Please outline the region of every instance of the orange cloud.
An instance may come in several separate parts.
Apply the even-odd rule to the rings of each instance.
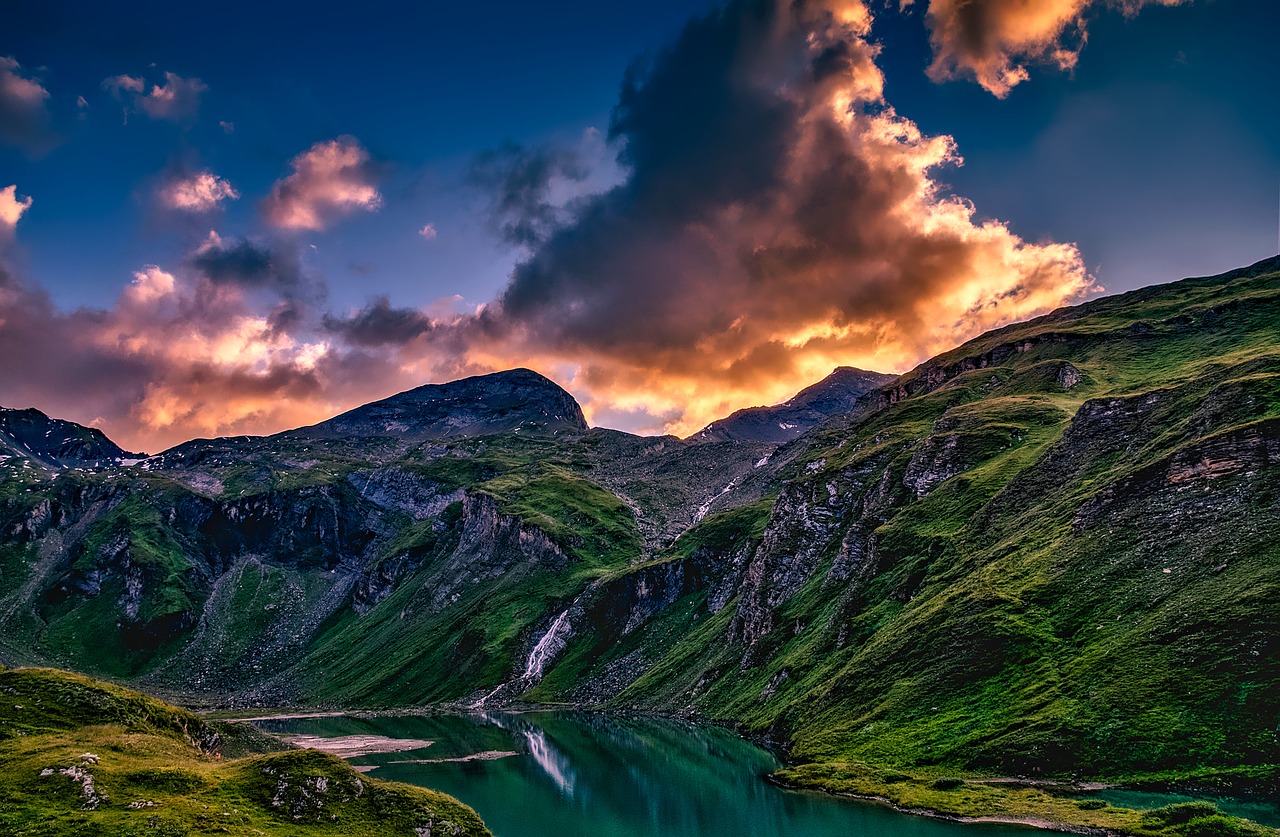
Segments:
[[[1018,84],[1028,79],[1027,64],[1048,64],[1062,70],[1072,70],[1087,39],[1087,14],[1097,5],[1117,8],[1130,17],[1146,5],[1177,6],[1190,0],[973,0],[929,0],[927,14],[934,59],[929,69],[930,77],[938,81],[962,77],[971,78],[994,95],[1003,98]]]
[[[18,221],[33,202],[32,197],[18,198],[16,191],[16,184],[0,189],[0,244],[12,238]]]
[[[612,127],[630,175],[622,185],[579,206],[575,219],[553,231],[515,271],[505,294],[467,325],[466,359],[474,365],[497,368],[518,363],[559,370],[589,411],[685,434],[745,404],[778,402],[842,363],[889,371],[903,369],[982,331],[1050,310],[1096,289],[1074,245],[1025,242],[998,221],[975,222],[973,205],[942,190],[936,172],[962,163],[950,136],[929,136],[885,102],[877,47],[867,41],[871,16],[864,3],[777,2],[763,10],[758,4],[734,3],[693,24],[655,63],[632,70]]]
[[[228,181],[206,170],[186,177],[179,177],[164,184],[160,189],[158,195],[161,204],[169,208],[190,212],[207,212],[217,207],[222,200],[237,200],[240,196]]]
[[[0,391],[71,418],[104,417],[103,429],[127,445],[151,450],[198,435],[271,432],[319,420],[344,409],[423,383],[516,366],[533,366],[570,388],[592,420],[632,430],[690,433],[742,406],[780,401],[842,364],[898,372],[987,329],[1048,311],[1097,290],[1074,244],[1024,241],[998,220],[978,220],[974,205],[943,188],[938,177],[962,161],[952,137],[927,134],[887,102],[866,3],[808,0],[736,1],[692,21],[672,45],[628,70],[610,130],[624,180],[603,192],[559,201],[552,184],[578,174],[567,156],[507,150],[479,183],[494,192],[495,231],[527,254],[498,298],[463,312],[450,303],[423,312],[374,297],[363,309],[336,316],[318,308],[325,296],[296,254],[298,243],[209,237],[173,272],[152,266],[140,270],[112,309],[59,314],[42,293],[0,276]],[[349,212],[373,210],[381,203],[368,155],[353,138],[318,143],[298,156],[262,206],[267,221],[284,230],[321,230]]]
[[[334,140],[317,143],[290,161],[294,172],[276,183],[263,205],[264,216],[271,225],[281,229],[321,231],[341,217],[356,211],[373,211],[381,206],[381,196],[377,190],[367,151],[353,137],[341,137]]]

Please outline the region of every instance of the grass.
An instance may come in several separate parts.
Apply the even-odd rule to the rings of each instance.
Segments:
[[[806,770],[860,762],[882,770],[1100,778],[1160,775],[1166,782],[1247,774],[1273,787],[1280,779],[1274,756],[1274,727],[1280,715],[1280,619],[1270,604],[1280,592],[1280,509],[1271,486],[1280,474],[1262,448],[1280,436],[1280,300],[1276,273],[1197,281],[1111,299],[985,336],[936,360],[958,372],[843,427],[821,429],[797,458],[782,497],[842,498],[820,543],[796,514],[776,505],[754,560],[778,573],[803,544],[820,556],[803,585],[772,610],[771,629],[750,649],[723,642],[733,614],[700,612],[694,597],[670,610],[684,614],[683,636],[673,639],[615,702],[695,711],[784,738]],[[864,531],[865,562],[846,582],[830,577],[844,537]],[[758,517],[717,534],[721,543],[749,542]],[[909,480],[930,467],[942,476],[919,495]],[[1081,374],[1070,390],[1058,381],[1064,362]],[[982,791],[991,810],[1014,803]],[[1001,356],[998,346],[1024,345]]]
[[[68,673],[45,669],[0,670],[0,830],[16,837],[43,835],[178,835],[203,832],[233,835],[414,835],[424,828],[460,835],[489,834],[473,811],[450,797],[429,790],[363,777],[340,759],[312,750],[292,750],[231,757],[223,736],[235,726],[209,724],[186,711],[126,689]],[[279,748],[251,732],[234,734],[234,743]]]
[[[929,813],[967,820],[990,820],[1044,824],[1152,837],[1274,837],[1279,831],[1237,817],[1227,815],[1208,802],[1182,803],[1144,812],[1112,806],[1101,801],[1073,796],[1069,787],[1000,781],[995,782],[980,776],[960,777],[935,770],[909,773],[858,763],[809,764],[777,772],[773,779],[784,786],[820,790],[834,794],[879,799],[907,811]]]

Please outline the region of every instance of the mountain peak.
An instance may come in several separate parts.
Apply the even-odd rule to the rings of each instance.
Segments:
[[[691,438],[696,441],[743,441],[781,443],[790,441],[834,415],[847,412],[863,394],[894,381],[897,376],[841,365],[824,379],[803,389],[790,399],[778,405],[745,408],[712,423]]]
[[[99,465],[141,455],[128,453],[116,445],[100,430],[65,420],[52,418],[36,408],[17,409],[0,407],[0,451],[11,457],[28,458],[52,467]]]
[[[550,379],[528,368],[517,368],[438,384],[427,384],[357,408],[311,427],[289,432],[313,437],[394,436],[410,441],[463,437],[505,432],[529,431],[534,432],[585,431],[588,427],[580,407],[572,395]]]

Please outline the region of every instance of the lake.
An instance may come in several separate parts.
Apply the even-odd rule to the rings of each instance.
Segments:
[[[810,793],[781,790],[762,779],[781,765],[773,754],[722,729],[667,720],[580,713],[485,713],[470,715],[339,717],[263,721],[258,725],[272,732],[316,736],[383,736],[434,741],[433,745],[416,750],[351,758],[352,765],[375,766],[370,775],[447,792],[473,807],[498,837],[745,837],[822,837],[858,835],[888,837],[1027,837],[1033,829],[992,824],[970,825],[901,814],[883,806]]]

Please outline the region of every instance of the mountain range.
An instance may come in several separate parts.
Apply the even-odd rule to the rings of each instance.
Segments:
[[[63,666],[208,704],[374,707],[439,704],[485,707],[537,703],[648,710],[731,721],[780,743],[797,764],[926,767],[1071,777],[1183,777],[1275,788],[1280,694],[1280,260],[1105,298],[989,332],[896,378],[844,367],[782,405],[740,411],[687,438],[639,436],[588,426],[571,395],[525,368],[411,390],[309,427],[269,436],[195,440],[150,457],[123,451],[98,431],[28,410],[0,410],[0,660]]]

